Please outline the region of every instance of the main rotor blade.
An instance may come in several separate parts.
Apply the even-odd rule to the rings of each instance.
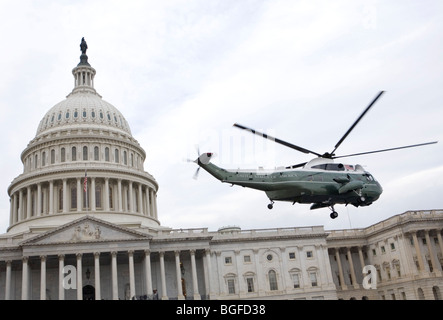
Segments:
[[[234,126],[241,129],[249,131],[254,134],[255,134],[264,138],[275,142],[296,150],[307,154],[310,153],[314,154],[318,156],[321,156],[321,154],[315,152],[295,145],[282,140],[271,136],[260,132],[255,130],[236,123],[235,122],[233,126]]]
[[[356,156],[374,153],[378,153],[383,152],[396,150],[408,148],[417,147],[426,145],[435,144],[439,142],[437,141],[432,141],[434,142],[430,142],[412,145],[405,146],[392,148],[385,149],[372,151],[358,153],[340,156],[336,156],[332,157],[334,159],[348,157]]]
[[[379,93],[373,100],[369,105],[358,118],[348,130],[344,135],[338,142],[335,146],[334,150],[329,154],[333,155],[336,150],[346,138],[354,128],[369,110],[384,92],[385,91],[380,91]]]

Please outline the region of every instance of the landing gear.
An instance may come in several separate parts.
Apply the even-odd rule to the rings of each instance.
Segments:
[[[332,211],[330,215],[331,219],[334,219],[338,217],[338,214],[335,210],[333,206],[330,207],[330,208]]]
[[[330,215],[331,218],[334,219],[338,217],[338,213],[336,211],[332,211]]]
[[[273,202],[271,199],[271,203],[267,205],[267,206],[269,210],[273,209],[274,200]]]

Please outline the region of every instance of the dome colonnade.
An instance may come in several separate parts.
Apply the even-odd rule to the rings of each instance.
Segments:
[[[75,80],[72,92],[62,101],[50,109],[40,121],[35,138],[31,140],[21,155],[24,172],[14,179],[8,189],[10,200],[10,225],[7,232],[25,232],[31,228],[39,228],[43,231],[78,218],[78,214],[98,214],[109,221],[120,224],[156,227],[160,225],[158,219],[156,197],[158,184],[152,175],[144,171],[145,151],[133,137],[127,121],[117,108],[102,99],[94,88],[95,69],[91,67],[87,60],[87,56],[84,52],[80,58],[80,62],[72,71]]]

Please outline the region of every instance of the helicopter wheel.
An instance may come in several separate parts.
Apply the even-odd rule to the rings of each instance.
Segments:
[[[271,203],[267,205],[267,206],[269,210],[273,209],[273,203],[275,202],[271,201]]]
[[[332,211],[330,215],[331,218],[334,219],[338,217],[338,213],[336,211]]]

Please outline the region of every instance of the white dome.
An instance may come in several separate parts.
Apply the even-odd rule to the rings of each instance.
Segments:
[[[131,136],[131,130],[126,120],[119,110],[109,103],[105,101],[97,94],[86,90],[71,93],[66,99],[58,103],[48,111],[40,122],[37,131],[36,136],[58,130],[62,127],[67,128],[72,127],[79,128],[79,126],[89,126],[93,125],[96,128],[103,126],[107,128],[111,127],[117,131],[123,131]]]

